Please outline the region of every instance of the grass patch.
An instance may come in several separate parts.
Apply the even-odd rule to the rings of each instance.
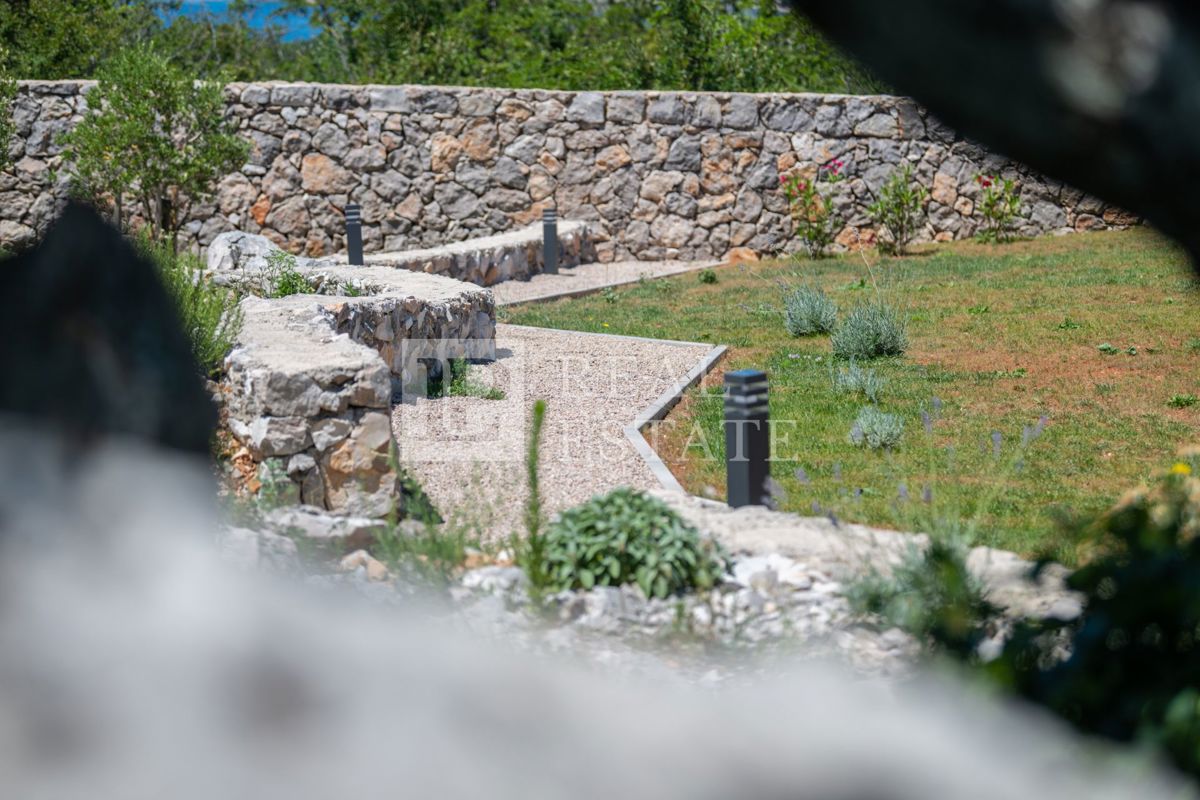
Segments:
[[[1196,284],[1182,251],[1148,229],[1038,239],[999,247],[967,242],[928,248],[918,257],[883,259],[867,271],[860,257],[719,267],[717,284],[702,284],[689,275],[672,277],[624,288],[617,304],[596,295],[504,309],[506,321],[524,325],[729,344],[722,369],[760,368],[770,374],[772,419],[778,421],[773,476],[783,510],[837,509],[842,519],[883,526],[897,525],[901,484],[917,503],[928,486],[934,503],[971,517],[985,504],[978,528],[979,542],[1032,555],[1044,552],[1070,562],[1074,556],[1055,522],[1059,510],[1096,514],[1196,436],[1200,406],[1169,407],[1162,398],[1195,394],[1200,355]],[[862,405],[862,397],[836,389],[829,373],[848,364],[832,356],[828,337],[795,339],[786,331],[782,283],[817,286],[847,310],[876,300],[878,291],[908,315],[906,355],[877,358],[870,365],[887,387],[879,408],[905,422],[905,445],[891,452],[856,448],[846,440]],[[709,377],[710,386],[693,389],[655,433],[658,450],[690,492],[724,495],[720,374]],[[1046,416],[1046,431],[1022,456],[1017,470],[996,470],[1020,444],[1023,430]],[[942,412],[926,433],[922,417],[937,396]],[[1104,341],[1113,345],[1111,355],[1097,349]],[[994,432],[1000,434],[1000,456],[995,455]]]

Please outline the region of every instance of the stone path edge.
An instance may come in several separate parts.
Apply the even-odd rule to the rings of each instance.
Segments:
[[[613,288],[638,283],[643,277],[620,278],[621,279],[592,287],[566,290],[558,293],[517,300],[497,300],[495,306],[501,307],[531,304],[581,297],[598,293],[607,288]],[[691,262],[694,266],[669,275],[657,276],[650,278],[672,277],[676,275],[687,274],[709,268],[727,265],[729,263],[716,260],[703,260]],[[658,340],[645,337],[627,337],[649,341],[661,342],[669,340]],[[686,342],[685,344],[704,344],[702,343]]]
[[[642,410],[632,423],[624,427],[625,435],[664,489],[687,495],[688,493],[642,434],[642,429],[651,422],[661,420],[681,400],[684,393],[711,371],[728,350],[727,346],[720,345],[712,348],[699,363],[672,387],[667,390],[649,406]]]

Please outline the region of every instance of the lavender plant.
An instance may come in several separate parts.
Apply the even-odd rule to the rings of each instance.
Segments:
[[[832,376],[833,386],[838,391],[854,395],[860,395],[873,404],[877,404],[886,381],[876,373],[874,369],[860,367],[852,358],[848,368],[837,370]]]
[[[861,408],[849,435],[850,442],[857,446],[864,446],[873,450],[883,449],[890,450],[898,445],[902,437],[904,428],[903,421],[898,415],[882,412],[877,406],[869,405]]]
[[[885,356],[901,355],[908,347],[907,324],[902,313],[882,300],[855,307],[832,332],[831,342],[834,355],[848,359],[870,359]]]
[[[807,286],[802,286],[790,292],[785,298],[785,327],[792,336],[803,336],[830,332],[835,326],[837,315],[837,304],[827,296],[823,290]]]

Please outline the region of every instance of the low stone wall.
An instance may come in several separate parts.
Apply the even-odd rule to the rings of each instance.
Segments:
[[[762,254],[797,249],[786,202],[778,190],[780,174],[838,158],[850,177],[843,211],[848,223],[839,240],[845,244],[871,232],[866,207],[883,181],[900,163],[909,163],[930,192],[929,219],[919,239],[961,238],[975,232],[976,172],[999,172],[1018,179],[1024,209],[1019,231],[1025,235],[1121,226],[1135,221],[1124,213],[965,141],[908,99],[880,96],[626,92],[563,92],[410,86],[352,86],[264,83],[227,86],[228,114],[255,146],[247,164],[221,180],[214,197],[187,208],[182,240],[202,248],[228,229],[261,233],[293,252],[316,256],[344,250],[344,207],[351,201],[362,205],[367,252],[408,250],[512,230],[538,220],[544,207],[556,206],[560,217],[589,222],[599,259],[722,258],[738,247]],[[41,230],[66,192],[55,136],[79,119],[90,84],[79,82],[22,82],[14,113],[18,134],[11,150],[14,164],[0,176],[0,243],[21,244]]]
[[[243,325],[220,388],[228,430],[243,447],[251,465],[252,477],[286,502],[300,503],[340,514],[377,518],[387,515],[399,496],[398,476],[389,455],[393,441],[390,410],[394,389],[423,380],[421,358],[433,356],[494,356],[495,314],[490,291],[443,277],[384,267],[325,267],[320,277],[326,285],[337,287],[352,276],[373,293],[367,296],[299,295],[276,299],[250,297],[242,302]],[[441,343],[448,341],[459,349],[449,353]]]

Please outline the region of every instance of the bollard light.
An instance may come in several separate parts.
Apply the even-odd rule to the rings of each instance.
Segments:
[[[350,265],[364,265],[361,219],[361,207],[357,204],[347,204],[345,211],[347,248]]]
[[[557,232],[557,224],[556,213],[554,209],[546,208],[543,212],[543,238],[544,246],[543,273],[558,274],[559,244]]]
[[[765,504],[769,474],[770,443],[769,439],[767,377],[763,371],[748,369],[725,373],[724,414],[727,472],[727,502],[730,507]]]

